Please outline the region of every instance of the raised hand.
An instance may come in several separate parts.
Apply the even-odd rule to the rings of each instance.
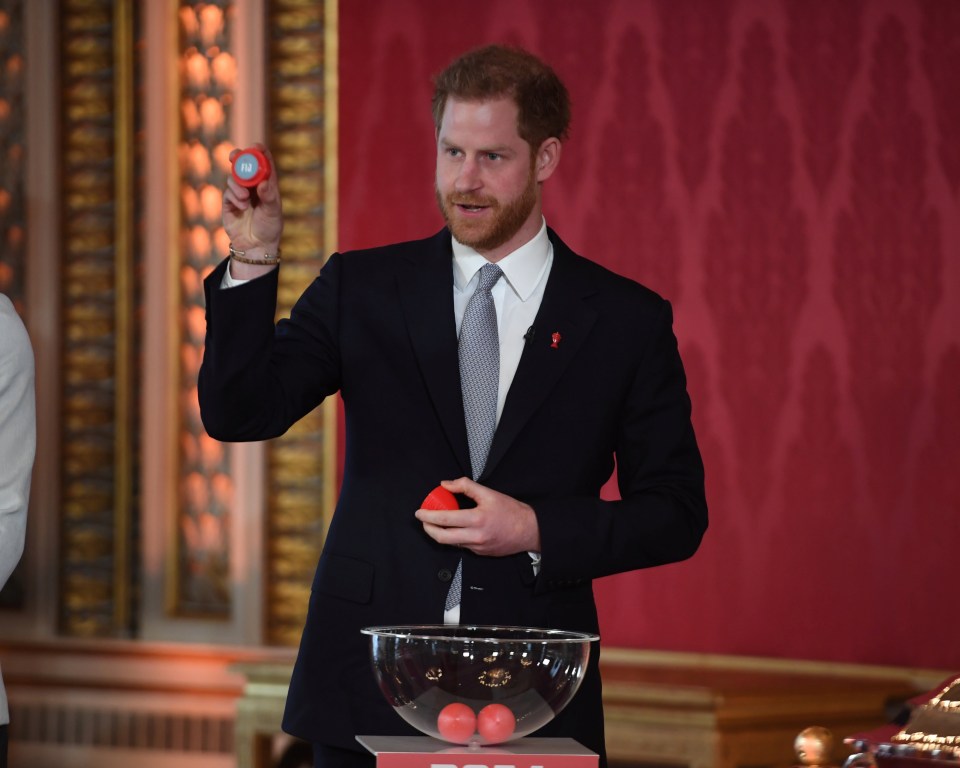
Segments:
[[[260,144],[255,144],[270,160],[271,171],[269,176],[253,189],[241,186],[232,176],[228,177],[227,184],[223,197],[222,218],[224,228],[234,248],[245,252],[247,258],[255,260],[278,254],[283,227],[282,206],[277,177],[276,164],[266,147]],[[235,277],[244,278],[254,277],[273,268],[235,262],[231,263],[231,272]],[[236,149],[230,155],[231,163],[242,150]]]

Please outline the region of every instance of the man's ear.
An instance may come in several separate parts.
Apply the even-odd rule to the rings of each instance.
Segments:
[[[553,174],[559,164],[561,153],[562,145],[559,139],[552,137],[547,139],[542,143],[537,151],[534,167],[537,182],[543,182]]]

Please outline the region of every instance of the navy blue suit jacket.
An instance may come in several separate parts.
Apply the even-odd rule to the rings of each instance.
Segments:
[[[449,574],[464,556],[461,620],[464,624],[516,625],[596,632],[598,624],[591,583],[596,577],[683,560],[696,551],[707,524],[702,464],[690,420],[690,405],[668,303],[646,288],[575,254],[551,231],[555,258],[531,338],[526,344],[502,412],[481,483],[530,504],[536,510],[542,543],[542,571],[535,577],[527,553],[493,559],[435,543],[413,516],[423,497],[441,481],[471,474],[461,397],[454,316],[451,235],[445,230],[425,240],[332,256],[285,320],[274,327],[277,272],[229,290],[219,289],[225,262],[206,280],[207,336],[199,390],[203,421],[210,436],[225,441],[259,440],[280,435],[329,395],[340,391],[346,418],[345,472],[339,500],[314,578],[307,620],[290,687],[283,728],[306,740],[356,749],[355,735],[414,733],[388,706],[373,677],[362,626],[441,622]],[[564,735],[603,754],[601,691],[595,651],[584,683],[569,707],[539,735]],[[616,459],[622,501],[603,502],[598,497]]]

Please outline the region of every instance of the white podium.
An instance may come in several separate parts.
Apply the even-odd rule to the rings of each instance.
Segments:
[[[357,740],[376,757],[377,768],[598,768],[599,756],[572,739],[528,736],[503,745],[474,747],[454,745],[425,736],[356,736]]]

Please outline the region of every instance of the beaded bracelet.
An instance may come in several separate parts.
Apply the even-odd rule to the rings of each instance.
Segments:
[[[277,254],[265,254],[265,259],[257,260],[245,258],[245,251],[237,249],[231,243],[229,246],[229,253],[231,258],[242,263],[256,265],[278,265],[281,261],[281,253],[279,248]]]

